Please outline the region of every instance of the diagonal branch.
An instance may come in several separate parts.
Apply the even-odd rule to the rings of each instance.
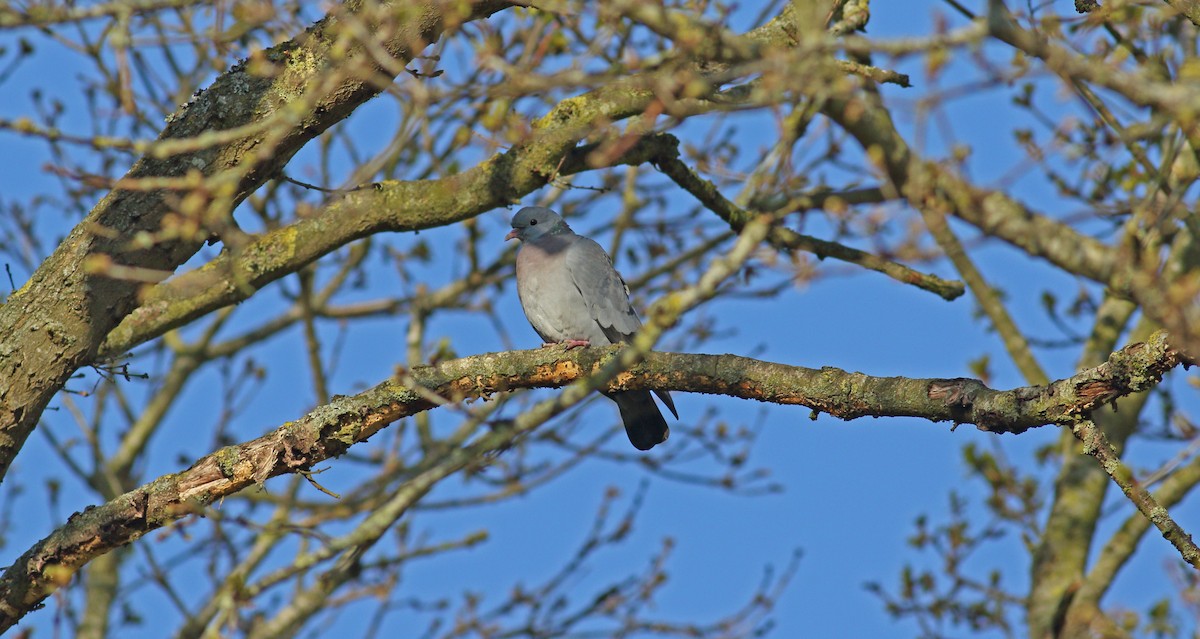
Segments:
[[[1183,15],[1195,25],[1200,26],[1200,0],[1163,0],[1175,10]]]
[[[1189,534],[1185,532],[1148,490],[1137,481],[1132,472],[1120,459],[1119,455],[1101,429],[1091,419],[1082,419],[1073,428],[1073,433],[1083,444],[1085,453],[1095,458],[1147,521],[1153,524],[1178,551],[1183,559],[1194,568],[1200,569],[1200,549]]]
[[[1024,29],[1015,20],[1001,0],[988,0],[988,11],[986,22],[989,34],[1030,56],[1041,60],[1047,68],[1069,82],[1079,80],[1112,90],[1135,104],[1164,113],[1180,124],[1189,141],[1200,142],[1200,128],[1195,123],[1196,116],[1200,111],[1200,89],[1193,83],[1157,78],[1146,68],[1127,70],[1111,65],[1097,65],[1094,59],[1057,44],[1044,35]]]
[[[949,301],[963,295],[964,289],[962,282],[944,280],[936,275],[922,273],[904,265],[845,245],[801,234],[781,226],[774,226],[767,237],[768,243],[778,250],[789,252],[800,250],[811,252],[819,258],[830,257],[882,273],[899,281],[931,292]],[[674,148],[672,152],[655,158],[654,162],[667,176],[729,224],[737,232],[751,219],[752,214],[725,198],[712,183],[700,177],[678,158],[678,149]]]
[[[226,252],[195,271],[187,272],[152,288],[141,305],[110,333],[101,350],[101,357],[116,357],[137,346],[218,309],[241,302],[260,289],[355,240],[381,231],[408,232],[453,224],[510,203],[543,186],[551,177],[529,158],[566,153],[558,175],[570,175],[598,167],[594,162],[599,143],[563,149],[563,141],[553,136],[534,136],[530,141],[499,154],[462,173],[438,179],[384,182],[354,191],[329,203],[320,211],[283,228],[262,234],[235,252]],[[618,157],[604,157],[606,166],[644,163],[665,149],[679,144],[672,135],[661,135],[643,139]]]
[[[919,211],[932,236],[970,288],[974,297],[1000,336],[1009,355],[1026,381],[1031,384],[1046,384],[1049,378],[1033,353],[1028,340],[1016,324],[998,292],[986,280],[967,252],[949,224],[943,212],[938,207],[920,206]]]
[[[458,175],[435,180],[383,182],[351,192],[325,206],[320,212],[282,229],[269,232],[193,271],[156,286],[146,294],[144,303],[110,334],[100,353],[107,358],[118,356],[136,346],[219,308],[242,301],[264,286],[359,238],[380,231],[404,232],[452,224],[513,202],[544,185],[553,175],[549,167],[558,167],[557,174],[570,174],[597,167],[646,162],[675,138],[661,135],[645,140],[615,157],[604,143],[575,148],[580,141],[613,122],[644,113],[650,106],[667,98],[661,88],[675,86],[674,69],[664,69],[613,82],[562,102],[533,124],[533,133],[525,140]],[[774,20],[740,37],[757,45],[793,46],[792,10],[786,8]],[[699,105],[698,113],[721,107],[717,103]]]
[[[827,100],[823,112],[853,136],[888,177],[896,190],[914,207],[937,206],[978,228],[987,235],[996,237],[1070,272],[1103,284],[1111,284],[1115,258],[1114,251],[1102,243],[1044,215],[1038,214],[1001,192],[977,188],[948,169],[926,160],[914,153],[896,128],[886,108],[875,100],[861,96]]]
[[[1104,545],[1075,596],[1072,606],[1084,601],[1098,607],[1100,601],[1109,590],[1118,572],[1132,557],[1151,525],[1151,520],[1140,511],[1130,515]],[[1166,478],[1152,497],[1164,509],[1172,507],[1184,499],[1200,482],[1200,457],[1193,457],[1191,461]]]
[[[486,17],[508,5],[502,0],[477,0],[470,2],[375,3],[352,0],[297,38],[264,51],[254,64],[236,64],[170,119],[159,140],[193,139],[209,131],[246,130],[246,134],[232,141],[172,155],[147,154],[136,162],[122,182],[129,185],[192,176],[212,179],[213,196],[219,204],[206,218],[223,216],[290,160],[298,149],[381,91],[380,77],[391,78],[361,43],[346,36],[361,24],[376,30],[377,46],[398,60],[407,60],[441,35],[447,26]],[[131,239],[162,236],[163,222],[172,210],[168,193],[160,189],[114,190],[104,197],[22,287],[0,307],[0,378],[8,383],[0,393],[0,481],[53,396],[76,369],[92,361],[107,333],[138,304],[139,282],[106,276],[104,270],[168,274],[194,254],[206,239],[205,233],[183,233],[141,245]],[[205,219],[210,231],[227,222]]]

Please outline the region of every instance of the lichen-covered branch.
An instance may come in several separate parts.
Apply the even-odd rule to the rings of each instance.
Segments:
[[[235,252],[227,252],[199,268],[156,286],[147,294],[143,303],[110,333],[100,353],[105,357],[118,356],[134,347],[215,310],[247,299],[257,290],[362,237],[384,231],[407,232],[453,224],[510,203],[544,185],[552,176],[527,158],[560,152],[563,141],[546,137],[539,137],[495,156],[462,173],[438,179],[409,181],[389,181],[357,190],[331,202],[319,212],[280,229],[260,235]],[[647,137],[618,156],[609,158],[609,166],[644,163],[678,142],[670,135]],[[565,157],[555,159],[549,166],[561,165],[560,176],[597,168],[589,162],[599,145],[568,146]]]
[[[308,469],[317,463],[338,456],[395,421],[447,402],[463,402],[521,388],[559,387],[584,380],[605,369],[624,347],[565,350],[549,349],[482,354],[409,370],[401,376],[419,389],[391,379],[355,396],[341,397],[254,440],[223,448],[202,458],[185,471],[164,476],[97,507],[73,515],[66,524],[28,550],[0,576],[0,631],[10,627],[90,560],[190,514],[199,513],[212,502],[282,474]],[[1096,407],[1127,394],[1149,389],[1181,360],[1162,332],[1143,343],[1133,344],[1112,355],[1107,362],[1050,385],[1002,391],[990,389],[977,380],[876,377],[829,368],[809,369],[730,355],[646,353],[643,362],[614,376],[607,390],[659,389],[724,395],[780,404],[801,405],[845,419],[867,416],[913,416],[941,422],[973,423],[985,431],[1018,433],[1040,425],[1075,423]],[[479,453],[476,441],[454,453],[457,465]],[[543,417],[555,414],[552,406]]]
[[[1097,460],[1105,471],[1144,517],[1158,529],[1162,534],[1179,552],[1181,557],[1194,568],[1200,569],[1200,548],[1159,503],[1149,491],[1136,480],[1131,469],[1122,462],[1117,452],[1093,421],[1085,419],[1077,423],[1073,429],[1073,433],[1084,445],[1084,452]]]
[[[111,332],[101,352],[109,358],[216,309],[245,299],[263,286],[293,272],[353,240],[379,231],[405,232],[452,224],[514,202],[546,184],[552,177],[603,166],[643,163],[670,143],[660,135],[615,155],[605,144],[576,148],[579,142],[611,122],[641,114],[654,103],[672,99],[694,105],[696,101],[665,94],[662,87],[675,87],[678,92],[691,91],[676,69],[665,69],[613,81],[587,93],[564,100],[535,122],[528,138],[463,173],[435,180],[381,182],[343,195],[315,214],[286,227],[249,240],[246,244],[198,269],[151,289],[142,305]],[[774,20],[738,38],[758,46],[791,46],[795,43],[791,9],[786,8]],[[715,109],[720,104],[707,104],[700,111]]]
[[[1046,216],[1037,213],[1001,192],[977,188],[947,168],[921,158],[911,150],[884,107],[875,101],[860,95],[843,99],[828,99],[823,112],[854,136],[891,181],[893,187],[915,207],[942,206],[949,213],[977,227],[985,234],[1005,241],[1034,256],[1042,258],[1070,272],[1103,284],[1109,283],[1113,273],[1114,251],[1102,243]]]
[[[1050,504],[1032,553],[1031,582],[1026,613],[1031,636],[1050,636],[1056,626],[1068,631],[1076,621],[1070,594],[1088,569],[1090,558],[1090,544],[1079,544],[1078,539],[1094,539],[1111,481],[1094,459],[1082,454],[1082,448],[1070,430],[1062,429],[1058,447],[1073,454],[1065,454],[1054,483],[1054,498]],[[1148,339],[1154,334],[1153,323],[1144,317],[1131,327],[1129,323],[1136,306],[1110,294],[1101,305],[1078,365],[1082,370],[1103,364],[1126,332],[1130,341]],[[1127,397],[1090,413],[1088,418],[1103,429],[1111,443],[1122,448],[1142,420],[1141,413],[1150,393],[1141,393]]]
[[[1196,140],[1200,133],[1193,121],[1200,110],[1200,88],[1189,82],[1180,82],[1153,76],[1146,68],[1127,70],[1109,64],[1096,64],[1094,60],[1053,42],[1043,35],[1024,29],[1017,24],[1002,1],[989,0],[986,22],[989,34],[1032,57],[1040,59],[1049,70],[1069,80],[1080,80],[1112,90],[1138,105],[1156,110],[1180,123],[1189,140]]]
[[[500,0],[481,0],[459,3],[405,3],[399,8],[352,1],[299,37],[264,51],[257,64],[236,64],[170,119],[159,139],[195,138],[207,131],[232,129],[269,120],[278,120],[235,141],[165,157],[147,155],[136,162],[123,181],[186,177],[232,175],[217,196],[227,204],[224,214],[285,165],[298,149],[381,91],[378,75],[384,72],[358,43],[343,41],[343,18],[376,26],[392,21],[377,44],[397,59],[406,60],[440,36],[446,25],[485,17],[508,5]],[[104,197],[23,286],[0,307],[0,379],[7,381],[0,391],[0,475],[2,479],[51,398],[76,369],[92,361],[109,331],[138,305],[141,282],[107,275],[113,267],[128,272],[169,274],[196,252],[206,239],[206,233],[180,233],[172,237],[160,237],[165,217],[174,210],[164,190],[116,190]],[[148,244],[133,241],[139,237],[159,238]],[[295,114],[296,105],[309,107]]]
[[[1185,16],[1195,25],[1200,26],[1200,0],[1163,0],[1174,9]]]
[[[1104,545],[1075,596],[1075,603],[1084,602],[1097,607],[1103,597],[1110,589],[1119,570],[1128,563],[1151,524],[1151,520],[1139,510],[1128,517]],[[1152,498],[1164,509],[1171,508],[1185,498],[1200,481],[1200,457],[1193,457],[1191,461],[1165,479],[1160,487],[1153,493]]]

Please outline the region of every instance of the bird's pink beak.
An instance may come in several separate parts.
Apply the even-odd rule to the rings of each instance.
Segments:
[[[513,239],[518,239],[518,229],[514,229],[508,233],[505,237],[506,241]]]

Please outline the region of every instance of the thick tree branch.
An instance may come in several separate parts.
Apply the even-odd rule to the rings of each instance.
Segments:
[[[1006,241],[1031,255],[1040,257],[1070,272],[1103,284],[1110,284],[1115,256],[1109,247],[1061,223],[1032,211],[1001,192],[977,188],[944,167],[922,159],[911,151],[883,106],[866,97],[828,100],[823,112],[853,135],[889,178],[895,189],[915,207],[937,206],[980,229],[983,233]]]
[[[1200,26],[1200,0],[1163,0],[1169,5],[1184,16],[1195,25]]]
[[[136,540],[148,532],[195,513],[219,499],[278,475],[309,469],[317,463],[340,455],[395,421],[448,402],[460,402],[522,388],[565,386],[606,370],[623,347],[566,350],[548,349],[483,354],[412,369],[401,376],[419,389],[392,379],[355,396],[341,397],[257,439],[223,448],[202,458],[185,471],[164,476],[97,507],[73,515],[66,524],[28,550],[0,576],[0,632],[12,626],[91,559]],[[1162,332],[1146,342],[1130,345],[1099,366],[1045,386],[997,391],[975,380],[877,377],[830,368],[808,369],[729,355],[647,353],[642,363],[614,377],[607,390],[659,389],[724,395],[781,404],[801,405],[845,419],[867,416],[914,416],[936,421],[977,424],[982,430],[1017,433],[1046,424],[1074,424],[1091,410],[1118,397],[1150,388],[1181,360]],[[454,467],[467,462],[459,454],[478,453],[476,443],[456,450]]]
[[[170,119],[159,140],[192,139],[208,132],[244,128],[247,133],[232,141],[172,155],[149,154],[136,162],[123,181],[128,184],[185,176],[220,177],[211,195],[224,203],[224,215],[287,162],[298,149],[381,91],[380,74],[386,73],[358,42],[347,41],[347,20],[377,30],[380,48],[404,62],[440,36],[446,26],[485,17],[508,5],[501,0],[448,3],[439,2],[380,4],[350,0],[339,14],[331,14],[301,36],[265,51],[256,64],[237,64]],[[116,189],[103,199],[29,279],[0,309],[0,378],[7,381],[0,393],[0,481],[53,395],[77,368],[92,361],[107,333],[138,304],[140,282],[108,276],[102,265],[129,272],[169,273],[196,252],[207,234],[184,233],[162,238],[163,220],[173,209],[166,191]],[[133,241],[138,237],[159,238],[147,245]]]
[[[538,136],[459,174],[439,179],[385,182],[352,192],[329,203],[321,211],[275,231],[265,233],[234,252],[226,252],[209,263],[154,287],[141,305],[111,332],[101,350],[102,357],[113,357],[220,308],[242,302],[263,287],[358,239],[384,231],[409,232],[452,224],[509,204],[545,185],[552,176],[530,159],[560,152],[563,141],[552,136]],[[606,166],[643,164],[677,142],[672,135],[647,137],[616,157],[606,158]],[[561,165],[558,175],[569,175],[596,168],[593,162],[599,143],[569,148],[548,166]]]
[[[1070,271],[1104,284],[1112,284],[1114,256],[1111,248],[1063,224],[1033,212],[1001,193],[977,188],[940,166],[923,160],[912,153],[882,106],[862,97],[824,96],[824,112],[854,136],[882,167],[897,191],[917,207],[941,206],[987,233],[998,237]],[[694,34],[711,32],[711,27],[652,9],[628,9],[666,36],[691,42]],[[755,42],[725,35],[705,44],[695,44],[705,53],[725,61],[736,61],[761,54]],[[701,183],[691,180],[695,188],[690,189],[708,204],[715,201]],[[687,176],[680,171],[674,171],[686,180]],[[717,209],[729,209],[716,202]]]
[[[986,22],[989,34],[1032,57],[1042,60],[1046,67],[1069,82],[1079,80],[1115,91],[1135,104],[1161,112],[1179,123],[1190,142],[1200,142],[1200,130],[1194,122],[1200,110],[1200,88],[1193,83],[1168,80],[1153,76],[1146,67],[1128,71],[1111,64],[1097,64],[1095,60],[1055,43],[1043,35],[1029,31],[1018,25],[1001,0],[989,0]]]
[[[295,271],[355,239],[382,231],[403,232],[453,224],[515,201],[541,187],[556,174],[572,174],[593,167],[643,163],[672,143],[663,137],[652,138],[621,153],[613,154],[609,143],[576,148],[577,143],[610,123],[641,114],[654,103],[681,98],[664,94],[663,87],[685,88],[678,69],[671,68],[622,79],[563,101],[535,123],[530,138],[462,173],[437,180],[383,182],[351,192],[327,205],[320,212],[284,228],[259,237],[196,270],[156,286],[146,295],[144,303],[111,333],[101,352],[106,357],[118,356],[133,347],[221,307],[240,302],[265,285]],[[778,17],[739,38],[758,46],[794,46],[793,9],[785,7]],[[703,111],[718,107],[710,103]]]

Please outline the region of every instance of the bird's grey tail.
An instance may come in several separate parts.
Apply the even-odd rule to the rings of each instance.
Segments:
[[[648,391],[624,391],[606,395],[617,404],[629,439],[638,450],[648,450],[667,439],[669,435],[668,425]]]

